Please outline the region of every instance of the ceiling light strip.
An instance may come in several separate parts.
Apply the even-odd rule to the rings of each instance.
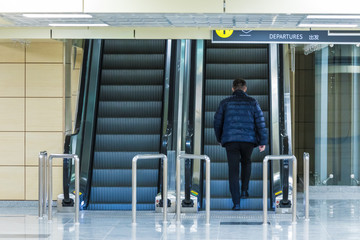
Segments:
[[[75,23],[77,24],[64,23],[60,24],[56,23],[52,23],[54,24],[49,24],[49,26],[56,27],[101,27],[110,26],[107,24],[103,24],[105,23],[99,24],[88,24],[90,23],[79,24]]]
[[[305,18],[310,19],[360,19],[360,15],[309,15]]]
[[[356,24],[314,24],[316,23],[312,24],[308,24],[302,23],[303,24],[299,24],[298,27],[309,27],[309,28],[313,27],[316,28],[314,27],[323,28],[351,28],[358,27],[358,25]]]

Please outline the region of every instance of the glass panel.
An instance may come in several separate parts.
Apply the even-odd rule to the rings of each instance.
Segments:
[[[359,175],[359,112],[359,86],[358,82],[359,74],[359,48],[352,45],[335,45],[335,46],[323,48],[315,53],[315,158],[315,171],[318,178],[315,184],[342,185],[351,185],[356,184],[356,180]]]

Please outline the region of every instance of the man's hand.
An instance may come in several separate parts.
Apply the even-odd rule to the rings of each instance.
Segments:
[[[261,152],[263,152],[264,151],[266,146],[264,145],[263,145],[259,146],[260,153]]]

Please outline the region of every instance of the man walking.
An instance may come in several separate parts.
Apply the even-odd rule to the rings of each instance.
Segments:
[[[229,183],[233,204],[233,210],[240,210],[240,198],[245,198],[249,197],[248,188],[251,172],[251,157],[253,148],[259,146],[260,152],[264,151],[268,140],[265,122],[261,108],[256,100],[246,94],[247,88],[245,79],[238,78],[234,80],[232,89],[233,95],[221,101],[214,118],[214,128],[217,141],[226,149],[228,161],[229,173]],[[241,196],[239,188],[239,163],[241,160]]]

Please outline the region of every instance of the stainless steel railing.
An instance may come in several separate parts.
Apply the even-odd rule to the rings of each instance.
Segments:
[[[51,154],[47,160],[47,152],[41,152],[39,156],[39,217],[42,218],[46,208],[46,201],[48,201],[48,220],[51,221],[52,219],[52,190],[53,192],[52,185],[52,158],[65,158],[74,159],[75,163],[75,224],[79,224],[79,192],[80,180],[79,182],[80,165],[78,156],[74,154]]]
[[[293,162],[293,203],[292,222],[294,224],[296,224],[296,203],[297,183],[296,181],[297,177],[297,161],[295,156],[285,155],[276,156],[274,155],[269,155],[264,158],[263,163],[263,224],[266,225],[267,223],[267,215],[268,187],[268,161],[271,160],[292,160]]]
[[[206,214],[206,224],[209,225],[210,223],[210,159],[208,156],[204,155],[183,154],[182,154],[181,154],[177,156],[176,167],[176,204],[177,204],[176,208],[177,222],[180,222],[181,209],[180,206],[181,199],[180,198],[180,163],[181,159],[196,159],[205,160],[206,162]]]
[[[136,193],[137,181],[137,176],[136,172],[137,168],[137,161],[140,159],[159,159],[159,158],[163,159],[163,212],[163,223],[167,222],[167,201],[168,197],[167,192],[167,156],[163,154],[139,154],[141,155],[136,155],[132,160],[132,223],[136,225],[136,207],[137,197]]]
[[[46,168],[47,162],[47,152],[45,151],[43,151],[39,153],[39,175],[38,173],[39,179],[39,188],[38,195],[39,193],[38,210],[38,214],[39,218],[43,218],[44,213],[46,208],[46,204],[47,198],[46,200],[47,194],[46,195],[47,190],[46,189],[47,185],[46,181],[47,167]]]
[[[310,158],[309,153],[305,152],[304,151],[303,157],[303,161],[304,161],[303,165],[304,169],[304,196],[305,214],[305,221],[309,221],[309,164]]]

